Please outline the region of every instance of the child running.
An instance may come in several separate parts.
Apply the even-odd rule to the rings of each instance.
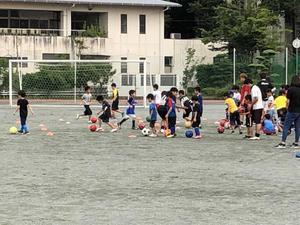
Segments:
[[[130,90],[129,93],[129,97],[127,102],[128,104],[128,108],[127,108],[125,117],[118,123],[119,130],[120,129],[122,124],[130,118],[132,119],[132,129],[135,130],[136,128],[136,122],[135,107],[137,103],[135,99],[136,92],[134,91],[136,90]]]
[[[197,139],[201,139],[202,137],[200,133],[200,129],[199,126],[201,122],[201,110],[200,105],[198,100],[198,96],[193,96],[192,99],[193,106],[192,117],[192,127],[194,128],[195,134],[194,138]]]
[[[91,111],[90,107],[92,96],[91,91],[91,87],[87,86],[85,88],[85,92],[82,97],[82,102],[80,103],[84,105],[84,109],[85,109],[84,113],[80,115],[78,113],[76,118],[79,119],[84,116],[88,116],[88,119],[89,123],[92,115],[92,109]]]
[[[33,116],[34,114],[34,113],[27,99],[26,100],[26,95],[25,91],[21,90],[18,93],[18,98],[19,98],[17,102],[17,107],[14,113],[14,116],[19,110],[20,116],[20,122],[21,126],[19,131],[17,132],[24,134],[29,134],[29,131],[26,123],[28,114],[28,108]]]
[[[111,132],[116,132],[117,130],[115,126],[111,123],[110,124],[109,120],[111,117],[111,109],[110,104],[106,101],[102,95],[98,95],[96,99],[102,106],[102,110],[97,113],[98,116],[99,114],[99,128],[97,129],[98,133],[99,131],[103,131],[102,124],[102,122],[107,124],[108,126],[112,128]]]
[[[112,91],[112,117],[115,118],[115,113],[120,113],[122,116],[123,118],[124,114],[123,112],[119,110],[119,89],[118,91],[116,83],[112,83],[111,85]]]
[[[231,130],[232,130],[231,132],[233,135],[236,125],[239,129],[239,134],[242,134],[241,127],[240,115],[238,109],[237,104],[236,106],[234,99],[230,97],[230,93],[226,92],[224,95],[225,103],[227,105],[228,109],[230,122]]]
[[[157,132],[155,128],[155,124],[157,120],[157,109],[154,99],[154,95],[152,94],[148,94],[147,97],[147,99],[149,103],[149,115],[151,119],[150,123],[150,127],[152,130],[152,134],[149,135],[149,137],[157,137]]]

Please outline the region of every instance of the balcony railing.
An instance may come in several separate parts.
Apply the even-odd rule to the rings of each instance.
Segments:
[[[42,29],[22,28],[0,28],[0,35],[7,35],[26,36],[62,36],[63,34],[63,30],[61,29]],[[86,30],[72,30],[71,32],[72,36],[80,36]]]

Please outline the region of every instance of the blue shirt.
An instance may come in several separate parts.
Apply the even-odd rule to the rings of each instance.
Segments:
[[[137,103],[133,97],[130,97],[127,102],[128,102],[129,106],[127,109],[126,114],[129,115],[135,115],[135,106]]]
[[[156,121],[157,119],[157,111],[156,104],[155,103],[151,103],[149,106],[149,111],[151,119],[151,121]]]
[[[270,120],[266,120],[268,119],[264,120],[264,124],[263,125],[265,130],[272,132],[273,132],[275,128],[274,129],[274,125],[272,121]]]

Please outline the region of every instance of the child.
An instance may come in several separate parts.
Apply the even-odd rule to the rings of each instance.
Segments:
[[[169,135],[167,135],[167,138],[172,138],[176,136],[176,102],[175,104],[176,96],[173,94],[177,92],[176,91],[175,89],[170,89],[172,90],[168,93],[168,97],[166,103],[168,111],[166,115],[168,127],[170,130],[171,131]]]
[[[109,104],[104,98],[102,95],[98,95],[96,99],[102,106],[102,110],[97,113],[97,115],[101,115],[99,117],[99,128],[97,129],[98,133],[99,131],[103,131],[102,126],[102,122],[107,124],[108,126],[112,128],[111,132],[116,132],[117,130],[115,126],[111,123],[110,124],[109,120],[111,116],[111,108]]]
[[[157,137],[157,132],[155,128],[155,124],[157,120],[157,110],[155,102],[155,98],[153,94],[148,94],[147,97],[147,99],[149,103],[149,114],[151,119],[150,123],[150,127],[152,130],[152,134],[148,136],[153,137]]]
[[[279,91],[279,96],[275,99],[274,104],[276,108],[278,117],[279,120],[281,125],[285,124],[284,123],[287,112],[287,102],[286,91],[287,90],[283,89]]]
[[[166,121],[166,117],[168,110],[166,103],[167,95],[168,93],[165,91],[164,90],[161,94],[162,96],[160,105],[157,106],[157,111],[162,120],[161,121],[161,132],[163,133],[164,131],[167,127],[168,126]]]
[[[183,115],[183,119],[185,119],[185,120],[189,118],[190,114],[192,111],[191,103],[190,99],[186,96],[184,91],[182,90],[180,90],[179,93],[179,98],[181,105],[179,106],[175,106],[179,109],[183,109],[184,111]]]
[[[128,108],[127,108],[125,117],[118,123],[118,127],[121,128],[121,125],[130,118],[132,118],[132,129],[135,130],[136,128],[135,121],[136,117],[135,112],[135,107],[137,103],[135,99],[135,94],[136,94],[135,90],[130,90],[129,93],[129,97],[127,102],[128,104]]]
[[[240,106],[241,99],[241,95],[239,91],[240,89],[238,85],[234,85],[232,88],[233,94],[233,98],[235,102],[238,107]]]
[[[123,112],[119,110],[119,92],[117,88],[116,83],[112,83],[111,85],[112,91],[112,117],[115,118],[115,114],[116,112],[121,114],[123,118],[124,114]]]
[[[159,106],[161,103],[162,94],[161,93],[158,89],[160,87],[156,84],[154,84],[153,87],[153,91],[154,101],[157,106]]]
[[[242,106],[244,110],[244,112],[240,114],[246,117],[246,124],[245,124],[247,128],[247,135],[243,138],[248,139],[252,137],[253,137],[252,131],[252,127],[253,125],[251,112],[252,100],[251,95],[246,95],[244,98],[244,104]]]
[[[25,99],[26,95],[25,91],[21,90],[18,93],[18,98],[19,98],[17,102],[17,107],[14,113],[14,116],[19,110],[20,114],[20,121],[21,127],[19,131],[17,132],[24,134],[29,134],[29,131],[26,122],[28,114],[28,108],[33,116],[34,115],[33,111],[27,99]]]
[[[84,116],[88,116],[88,119],[89,123],[92,115],[92,110],[90,109],[91,99],[92,97],[91,90],[92,89],[88,86],[85,87],[85,92],[82,97],[82,101],[81,104],[83,104],[85,109],[84,113],[80,115],[78,113],[76,118],[78,119]]]
[[[230,93],[226,92],[224,95],[225,103],[227,105],[229,114],[231,129],[232,130],[231,132],[233,135],[236,124],[239,129],[239,133],[242,134],[241,127],[240,115],[238,109],[238,108],[235,103],[233,99],[233,98],[230,97]]]
[[[265,114],[269,114],[271,116],[271,120],[274,120],[275,112],[274,104],[274,100],[273,93],[271,89],[269,89],[266,91],[268,100],[266,102],[265,109],[264,107],[264,112]]]
[[[271,116],[269,114],[265,114],[264,119],[262,125],[263,126],[263,130],[264,134],[269,135],[277,134],[276,133],[275,126],[274,126]]]
[[[200,105],[198,101],[198,96],[193,96],[192,99],[193,106],[192,119],[192,127],[194,128],[195,134],[195,139],[201,139],[200,128],[199,128],[201,121],[201,112]]]
[[[199,87],[195,87],[194,90],[195,95],[199,98],[198,99],[200,109],[199,114],[200,112],[200,117],[202,117],[203,111],[203,98],[201,94],[201,88]],[[201,129],[201,122],[199,126]]]

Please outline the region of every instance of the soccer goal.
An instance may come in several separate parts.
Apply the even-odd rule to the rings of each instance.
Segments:
[[[129,90],[135,90],[139,106],[147,107],[146,94],[152,91],[153,80],[154,76],[149,74],[150,64],[145,60],[9,60],[9,104],[12,106],[16,104],[18,90],[25,90],[28,98],[33,105],[50,106],[72,106],[79,105],[85,87],[90,85],[95,100],[96,95],[102,94],[110,98],[111,92],[111,82],[116,83],[119,90],[120,100],[120,105],[126,105],[126,102]]]

